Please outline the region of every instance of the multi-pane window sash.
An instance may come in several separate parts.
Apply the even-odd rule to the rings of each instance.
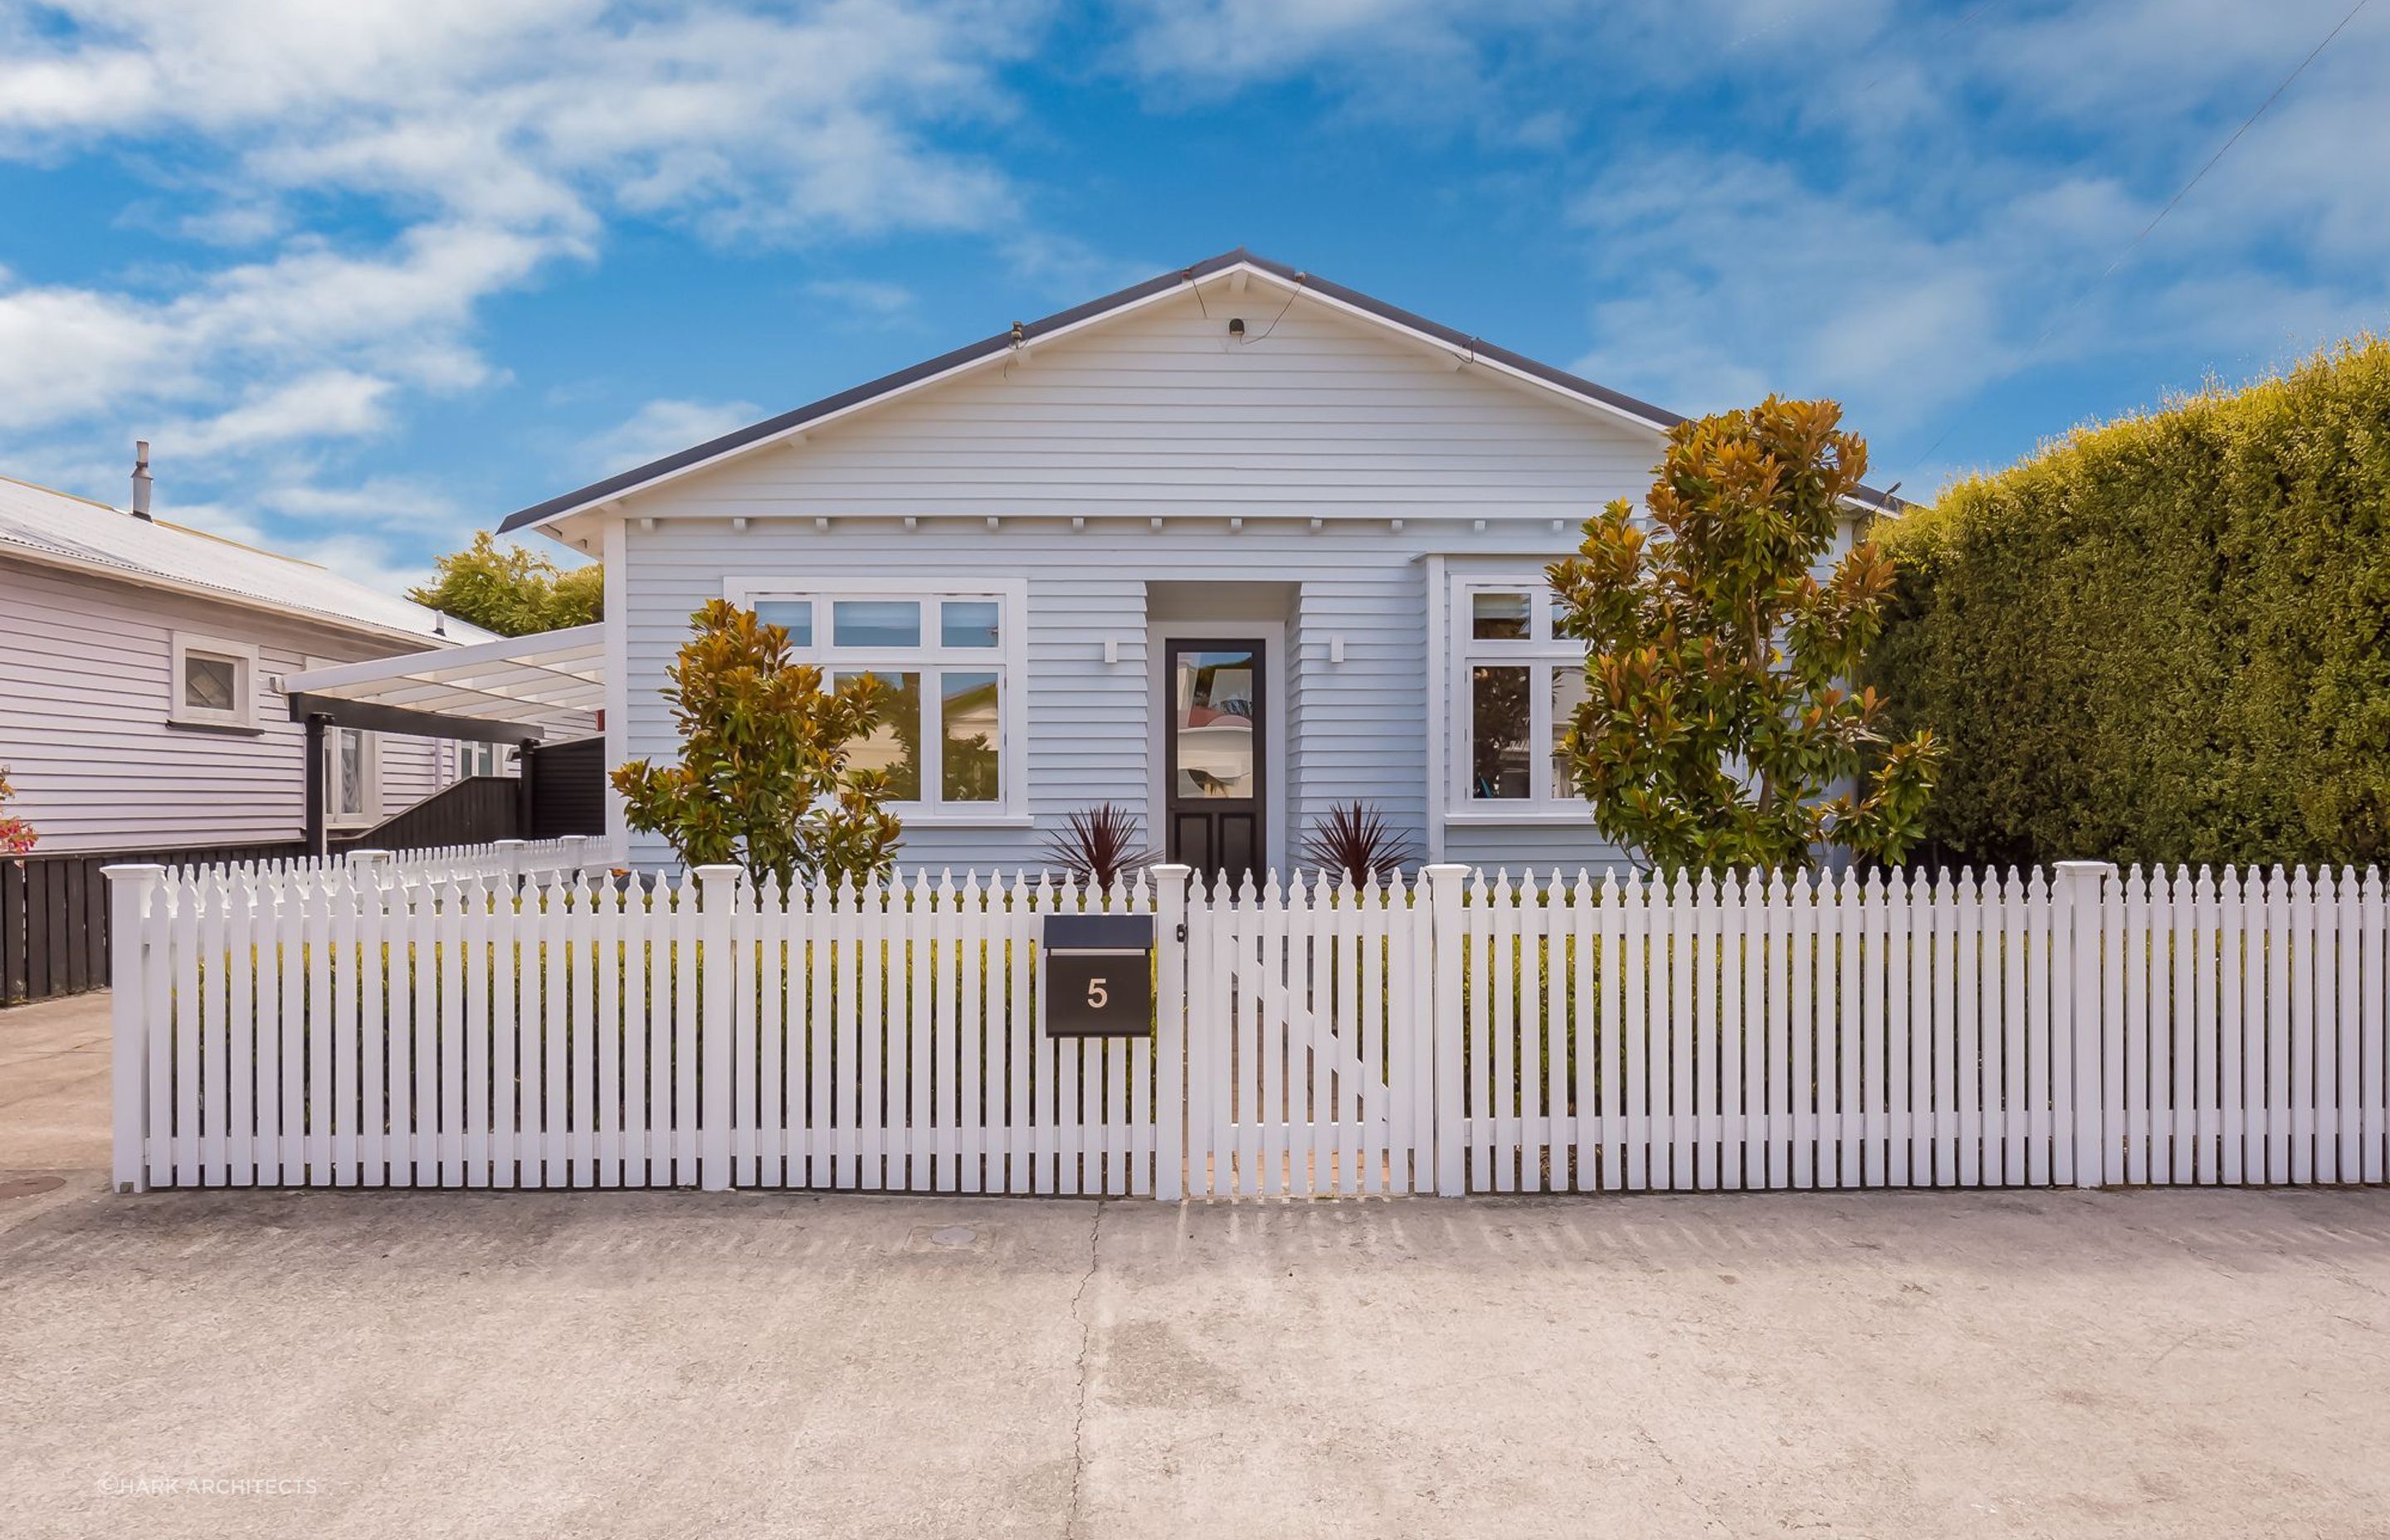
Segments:
[[[813,591],[755,587],[744,598],[761,619],[788,630],[794,659],[821,668],[829,686],[868,674],[886,686],[887,702],[880,725],[853,749],[851,764],[888,774],[893,802],[901,806],[995,812],[1009,800],[1005,751],[1017,710],[1009,659],[1017,618],[1006,595],[953,591]]]
[[[1584,692],[1585,646],[1556,632],[1554,599],[1540,575],[1495,578],[1470,576],[1454,579],[1451,595],[1453,636],[1452,741],[1458,746],[1449,799],[1456,813],[1583,813],[1583,802],[1573,790],[1561,744]]]

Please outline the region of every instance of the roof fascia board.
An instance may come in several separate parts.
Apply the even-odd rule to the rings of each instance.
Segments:
[[[0,556],[21,558],[29,562],[140,586],[155,588],[285,618],[315,622],[352,633],[404,641],[429,651],[447,646],[432,635],[309,607],[288,605],[260,597],[137,568],[129,568],[13,541],[0,540]]]

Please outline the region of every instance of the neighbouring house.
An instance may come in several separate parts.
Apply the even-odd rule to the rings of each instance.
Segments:
[[[301,841],[307,823],[306,727],[288,711],[282,683],[304,670],[481,640],[487,633],[311,564],[151,518],[145,444],[129,510],[0,477],[0,757],[18,790],[10,810],[30,819],[41,837],[35,855],[256,846]],[[321,732],[323,823],[331,838],[359,835],[465,776],[503,772],[499,747],[334,725]]]
[[[1644,494],[1676,415],[1241,249],[990,338],[520,511],[507,520],[604,560],[606,618],[581,639],[604,685],[607,763],[675,753],[665,673],[700,605],[726,596],[788,627],[800,654],[835,674],[873,672],[895,687],[901,715],[856,756],[891,771],[902,796],[906,863],[956,867],[1033,866],[1064,815],[1106,801],[1136,811],[1152,848],[1203,868],[1286,868],[1307,828],[1339,802],[1369,802],[1432,858],[1515,866],[1614,859],[1554,764],[1554,743],[1581,686],[1582,646],[1553,635],[1543,564],[1574,548],[1582,519],[1609,499]],[[635,860],[668,861],[661,841],[632,840]],[[1889,503],[1872,492],[1851,505],[1852,524]]]

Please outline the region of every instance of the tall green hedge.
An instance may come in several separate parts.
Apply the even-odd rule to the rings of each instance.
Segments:
[[[2129,862],[2372,861],[2390,857],[2390,342],[2370,338],[2321,353],[2290,374],[2235,391],[2213,391],[2151,414],[2078,431],[2009,471],[1964,481],[1877,532],[1902,569],[1889,623],[1869,663],[1870,680],[1891,696],[1897,732],[1931,725],[1950,749],[1928,818],[1929,839],[1957,859],[2023,862],[2094,856]]]

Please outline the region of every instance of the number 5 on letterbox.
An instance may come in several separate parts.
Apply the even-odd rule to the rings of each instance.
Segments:
[[[1046,1034],[1051,1037],[1147,1036],[1153,1031],[1154,917],[1148,915],[1047,915],[1043,922],[1039,996]]]

